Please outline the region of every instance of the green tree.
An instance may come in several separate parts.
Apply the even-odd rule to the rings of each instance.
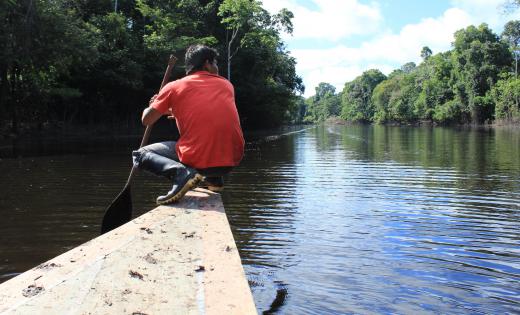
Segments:
[[[416,73],[410,73],[402,72],[402,73],[384,81],[375,88],[372,97],[372,101],[376,110],[374,114],[375,121],[382,122],[387,121],[404,122],[408,122],[416,120],[413,110],[413,105],[418,96],[416,84]]]
[[[497,120],[508,122],[520,122],[520,108],[519,104],[520,94],[520,79],[510,76],[504,75],[502,79],[497,82],[497,83],[490,92],[490,98],[496,101],[495,114]]]
[[[263,13],[260,2],[255,0],[225,0],[220,4],[218,13],[222,18],[222,22],[226,27],[227,65],[227,76],[228,80],[231,80],[231,60],[240,48],[240,43],[233,50],[233,44],[237,38],[238,32],[242,29],[256,26],[254,24],[259,23],[261,19],[260,15]]]
[[[332,85],[328,83],[324,82],[322,82],[318,84],[318,85],[315,89],[316,92],[315,97],[315,101],[318,102],[322,99],[323,99],[327,96],[334,95],[335,93],[336,88]]]
[[[424,61],[425,61],[432,55],[432,51],[431,50],[428,46],[424,46],[421,51],[421,53],[420,55],[423,60]]]
[[[236,96],[240,114],[245,124],[255,128],[264,128],[278,125],[289,118],[287,114],[293,103],[295,94],[303,93],[304,89],[301,78],[296,75],[296,60],[288,54],[280,39],[278,31],[273,24],[266,28],[259,28],[247,33],[242,40],[241,54],[236,55],[234,60]]]
[[[414,107],[413,111],[415,116],[419,119],[425,121],[432,121],[435,113],[435,109],[440,107],[448,101],[453,99],[454,95],[450,82],[451,73],[453,69],[450,51],[445,53],[440,53],[430,57],[417,67],[416,87],[419,94],[413,105]]]
[[[384,123],[390,121],[392,118],[389,107],[390,100],[394,91],[398,89],[399,81],[395,79],[395,75],[394,77],[384,80],[374,88],[372,95],[372,102],[374,105],[374,121],[380,123]]]
[[[415,70],[416,66],[417,65],[413,62],[409,62],[401,66],[401,70],[405,73],[410,73]]]
[[[498,79],[499,74],[509,68],[511,64],[511,55],[506,44],[499,40],[498,36],[492,32],[486,24],[481,24],[479,27],[471,26],[456,32],[452,57],[454,62],[454,75],[457,81],[455,85],[455,92],[456,96],[463,108],[463,120],[479,123],[491,118],[493,114],[493,108],[489,106],[490,102],[482,102],[479,97],[484,97],[489,89],[495,84]]]
[[[290,118],[290,122],[293,124],[300,124],[304,123],[304,120],[307,113],[307,105],[303,96],[296,96],[291,109],[290,112],[291,117]]]
[[[328,83],[322,82],[315,88],[316,94],[307,100],[308,112],[308,116],[307,121],[319,122],[323,121],[332,116],[338,116],[340,112],[340,95],[335,94],[335,87]]]
[[[18,133],[21,120],[37,122],[39,129],[45,123],[51,110],[53,95],[57,97],[64,97],[80,94],[77,90],[66,85],[61,79],[70,75],[71,69],[82,68],[94,62],[97,57],[95,36],[87,24],[78,18],[76,11],[68,6],[68,1],[2,1],[0,5],[0,34],[1,45],[0,58],[0,90],[2,94],[0,98],[0,105],[9,116],[3,118],[9,120],[11,132]]]
[[[137,9],[147,22],[144,26],[145,30],[143,37],[145,47],[152,56],[151,61],[156,62],[163,59],[173,52],[181,56],[189,45],[196,43],[211,45],[215,45],[218,41],[212,34],[208,34],[206,25],[204,25],[204,18],[206,14],[209,14],[208,7],[201,6],[197,0],[136,0]]]
[[[520,20],[509,21],[509,22],[505,24],[504,29],[501,36],[509,45],[513,53],[515,61],[515,78],[518,74],[518,60],[520,53]]]
[[[277,33],[283,30],[291,35],[293,30],[292,19],[294,16],[292,12],[284,8],[279,12],[272,16],[264,9],[261,6],[261,2],[254,0],[224,0],[220,5],[218,11],[218,15],[222,18],[221,22],[225,25],[226,31],[227,73],[227,77],[231,82],[231,66],[233,58],[239,50],[246,42],[251,40],[248,35],[266,30]],[[242,32],[242,36],[238,35]]]
[[[303,93],[304,87],[295,70],[296,60],[288,54],[279,32],[292,32],[292,13],[285,9],[272,16],[256,2],[220,0],[117,0],[117,11],[113,0],[64,0],[46,1],[20,0],[0,1],[0,105],[3,109],[0,113],[1,126],[9,126],[13,133],[33,122],[43,125],[50,123],[60,124],[101,124],[112,127],[140,128],[139,117],[142,107],[155,92],[161,78],[169,54],[183,56],[187,46],[198,43],[206,44],[226,52],[229,46],[228,27],[233,24],[232,15],[219,15],[220,9],[237,4],[253,5],[254,12],[242,12],[248,17],[240,27],[231,48],[240,47],[240,53],[233,56],[233,75],[237,105],[244,127],[271,127],[293,120],[301,103],[297,95]],[[184,75],[182,57],[172,76],[178,78]]]
[[[375,87],[387,77],[380,71],[375,69],[370,70],[366,71],[360,76],[356,78],[351,82],[346,83],[342,93],[341,104],[342,108],[341,115],[342,118],[350,121],[367,122],[373,122],[375,110],[372,101],[372,93]]]

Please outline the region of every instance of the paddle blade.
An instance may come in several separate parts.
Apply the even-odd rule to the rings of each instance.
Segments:
[[[101,234],[108,232],[130,221],[132,216],[132,210],[131,189],[129,184],[120,193],[108,207],[105,212],[102,222],[101,230]]]

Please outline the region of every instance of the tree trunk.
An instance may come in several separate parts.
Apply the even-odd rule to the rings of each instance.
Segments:
[[[8,87],[7,76],[7,65],[2,63],[0,69],[0,108],[5,108],[7,107],[5,103],[7,102]],[[0,123],[2,120],[3,113],[1,112],[0,112]]]
[[[518,53],[516,50],[515,55],[515,79],[519,80],[518,79]],[[516,101],[516,108],[518,108],[518,94],[517,92]]]
[[[229,36],[229,30],[226,30],[226,41],[228,42],[227,49],[227,77],[230,82],[231,80],[231,60],[230,56],[231,40],[230,42],[228,38]]]
[[[229,36],[229,30],[226,30],[226,40],[228,44],[227,47],[227,77],[230,82],[231,82],[231,60],[235,54],[238,50],[238,46],[237,48],[233,54],[231,52],[232,45],[236,37],[238,32],[238,28],[234,29],[232,29],[232,32],[231,39],[228,40]]]
[[[18,132],[19,126],[17,109],[19,100],[16,97],[17,88],[18,82],[18,68],[17,66],[13,66],[11,73],[10,83],[11,87],[10,92],[11,98],[10,104],[11,110],[10,115],[11,113],[11,132],[15,134],[19,133]]]
[[[518,52],[515,52],[515,79],[517,78],[518,70]]]

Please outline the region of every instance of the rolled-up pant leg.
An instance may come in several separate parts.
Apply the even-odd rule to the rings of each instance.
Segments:
[[[137,150],[132,152],[133,162],[138,168],[159,176],[163,176],[172,179],[179,173],[184,174],[189,167],[179,162],[179,160],[175,150],[176,141],[167,141],[165,142],[160,142],[145,146]]]

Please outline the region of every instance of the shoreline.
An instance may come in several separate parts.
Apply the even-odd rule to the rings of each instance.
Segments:
[[[398,126],[413,127],[438,127],[461,128],[509,128],[513,129],[520,128],[520,121],[496,121],[492,123],[486,124],[439,124],[434,122],[428,121],[420,121],[412,123],[410,122],[396,122],[396,121],[381,123],[373,123],[356,122],[348,121],[338,117],[330,117],[322,123],[326,124],[339,125],[370,125],[391,126],[400,127]]]
[[[45,128],[40,131],[28,128],[17,134],[6,132],[0,133],[0,147],[5,145],[13,141],[20,142],[26,142],[37,140],[86,140],[115,139],[130,139],[143,137],[144,127],[138,126],[134,128],[128,127],[100,125],[90,126]],[[321,123],[332,125],[374,125],[398,127],[434,127],[490,129],[520,129],[520,121],[498,121],[488,124],[439,124],[429,121],[422,121],[411,123],[394,122],[378,123],[352,122],[337,117],[330,117]],[[307,124],[283,125],[275,128],[263,129],[244,129],[244,137],[252,141],[257,140],[263,136],[270,136],[311,126],[321,124],[319,123]],[[170,123],[164,122],[160,122],[153,128],[153,137],[158,139],[165,138],[174,138],[178,137],[176,127]]]

